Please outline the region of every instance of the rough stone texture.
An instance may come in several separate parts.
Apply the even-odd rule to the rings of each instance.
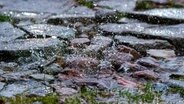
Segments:
[[[149,27],[153,25],[149,25],[145,23],[137,23],[123,24],[110,23],[106,23],[108,24],[100,25],[99,27],[102,31],[106,33],[105,35],[112,34],[112,33],[117,34],[132,33],[138,33],[142,31],[147,27]]]
[[[130,24],[109,24],[101,25],[100,28],[104,31],[106,35],[109,34],[125,34],[129,33],[138,37],[150,38],[155,38],[164,39],[170,41],[176,48],[176,53],[179,54],[183,54],[183,48],[184,50],[183,42],[183,38],[184,38],[182,34],[183,34],[183,29],[184,25],[183,24],[173,25],[166,26],[150,25],[141,23],[134,23]]]
[[[134,73],[133,74],[134,77],[142,78],[151,79],[149,80],[154,80],[158,79],[158,74],[152,71],[148,70],[144,70],[142,71],[138,71]]]
[[[117,70],[120,72],[128,72],[137,71],[148,70],[148,68],[138,64],[133,64],[129,62],[126,62],[120,65],[122,66]]]
[[[184,34],[183,36],[184,32],[184,27],[183,29],[184,25],[182,24],[180,24],[178,25],[162,26],[158,27],[145,29],[143,32],[143,34],[146,34],[148,36],[152,36],[154,37],[166,39],[172,42],[172,43],[176,48],[176,50],[180,51],[178,52],[182,54],[183,48],[184,48],[183,44]]]
[[[165,61],[161,63],[160,66],[161,67],[164,69],[172,70],[175,71],[184,72],[184,61],[183,63],[184,57],[174,57],[176,58],[171,58],[164,60]]]
[[[13,27],[10,23],[6,22],[1,22],[0,25],[0,42],[3,41],[10,41],[20,37],[24,35],[25,33],[17,28]]]
[[[76,94],[78,91],[74,89],[65,87],[61,88],[56,88],[56,92],[60,94],[62,96],[70,96]]]
[[[184,89],[184,82],[179,80],[170,80],[168,81],[167,82],[168,86],[175,87],[179,87],[183,89]]]
[[[31,74],[37,73],[39,71],[35,70],[30,70],[26,71],[20,71],[8,73],[3,74],[2,77],[3,77],[5,81],[18,81],[27,79],[27,76]]]
[[[4,62],[0,62],[0,69],[2,69],[4,71],[13,72],[11,71],[16,71],[18,68],[18,64],[14,62],[7,62],[9,63]]]
[[[166,49],[164,48],[172,49],[173,46],[168,42],[164,40],[158,40],[154,39],[156,40],[152,40],[148,39],[150,40],[141,39],[131,36],[120,36],[116,35],[115,38],[119,44],[123,44],[128,45],[136,49],[137,51],[145,53],[143,52],[146,52],[146,50],[151,49]]]
[[[91,40],[91,44],[96,45],[104,46],[105,47],[109,46],[112,42],[112,39],[108,37],[102,36],[96,36]]]
[[[151,56],[158,58],[171,58],[176,56],[174,51],[172,50],[163,50],[153,49],[149,49],[151,50],[147,50],[147,54],[149,54]]]
[[[93,53],[97,53],[101,52],[106,48],[111,45],[113,40],[111,38],[103,36],[95,36],[95,37],[91,39],[91,44],[87,47],[85,51],[88,52]]]
[[[133,60],[133,56],[130,54],[122,52],[118,52],[117,50],[107,50],[103,51],[104,55],[104,59],[108,60],[109,61],[114,65],[117,66],[121,66],[121,64],[125,63],[125,62]]]
[[[65,12],[64,13],[52,16],[48,19],[48,23],[58,24],[60,23],[64,23],[66,21],[73,22],[77,21],[84,22],[84,23],[89,22],[89,23],[93,21],[91,20],[94,20],[95,16],[95,11],[93,11],[93,10],[83,6],[78,6],[76,7],[72,7]]]
[[[118,51],[122,52],[129,53],[132,55],[133,55],[134,58],[137,59],[141,57],[141,54],[134,49],[126,46],[124,45],[118,45],[117,47]]]
[[[0,69],[0,75],[5,74],[5,72],[4,71]]]
[[[18,24],[19,26],[22,25],[26,25],[30,24],[37,23],[45,22],[48,17],[52,15],[51,13],[43,13],[33,12],[19,11],[8,11],[4,10],[6,11],[0,11],[0,14],[8,15],[9,16],[20,23]]]
[[[73,0],[66,0],[68,1],[62,0],[38,0],[40,1],[36,0],[13,0],[15,1],[9,0],[0,0],[0,1],[3,6],[3,8],[1,8],[1,10],[6,11],[12,10],[13,11],[22,11],[35,12],[39,12],[43,13],[41,12],[57,13],[62,13],[72,7],[75,3]]]
[[[50,65],[49,66],[44,68],[43,72],[45,73],[54,75],[60,73],[58,72],[62,72],[60,71],[64,69],[58,64],[55,63]]]
[[[90,57],[76,56],[70,56],[66,57],[66,65],[73,68],[77,68],[81,69],[82,68],[86,69],[91,68],[92,69],[96,68],[99,63],[100,62],[96,59]]]
[[[83,46],[85,44],[89,44],[90,42],[91,41],[87,38],[75,38],[76,39],[72,39],[70,42],[71,46],[75,46],[75,47],[79,46]]]
[[[34,53],[36,51],[43,51],[47,53],[48,55],[57,50],[60,51],[58,50],[62,51],[61,50],[60,48],[64,46],[64,43],[61,41],[57,39],[48,38],[46,39],[18,39],[14,41],[6,42],[1,42],[0,48],[0,52],[2,55],[5,54],[9,53],[10,55],[14,56],[18,56],[22,55],[22,56],[26,55],[30,55],[30,54],[34,49]]]
[[[14,96],[14,95],[23,93],[26,89],[27,91],[27,89],[24,85],[18,84],[11,84],[7,86],[6,85],[5,90],[1,91],[0,94],[1,96],[10,97]]]
[[[41,82],[32,81],[28,80],[30,81],[22,82],[15,82],[6,86],[5,86],[4,90],[0,91],[0,96],[8,97],[12,97],[18,94],[20,94],[25,93],[25,94],[29,92],[30,95],[32,92],[32,95],[40,95],[38,96],[43,95],[45,95],[51,92],[49,88],[46,86],[40,83]],[[37,91],[39,92],[36,93],[34,94],[35,91]],[[37,90],[39,89],[37,88],[41,88],[39,91]]]
[[[184,10],[183,8],[168,8],[164,9],[165,8],[161,9],[154,9],[138,12],[134,12],[130,13],[132,12],[128,13],[133,16],[129,16],[135,18],[136,18],[141,20],[150,22],[155,23],[173,24],[179,23],[183,23],[184,21],[184,16],[183,18]]]
[[[118,12],[111,9],[102,8],[96,7],[94,8],[96,13],[95,14],[95,21],[98,22],[111,22],[109,23],[114,22],[118,21],[118,15],[117,17],[118,13]]]
[[[53,36],[64,39],[71,39],[75,38],[75,30],[71,28],[62,26],[57,26],[45,24],[36,24],[32,25],[24,26],[22,28],[34,36],[42,36],[44,37],[49,36]]]
[[[105,1],[100,1],[95,3],[99,6],[112,8],[112,9],[122,12],[128,11],[132,11],[135,7],[136,3],[137,0],[112,0],[114,1],[110,0],[103,0]]]
[[[160,61],[157,60],[151,57],[145,57],[138,59],[136,62],[136,63],[147,67],[151,67],[158,68],[160,65]]]
[[[4,88],[5,84],[6,83],[0,82],[0,91]]]
[[[120,23],[136,23],[140,22],[136,19],[132,19],[124,17],[119,20],[117,21]]]
[[[54,77],[52,75],[44,74],[33,74],[29,76],[37,80],[50,81],[54,80]]]

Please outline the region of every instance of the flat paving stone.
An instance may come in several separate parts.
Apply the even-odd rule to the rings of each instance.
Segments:
[[[153,25],[149,25],[146,23],[134,23],[124,24],[110,23],[106,23],[108,24],[100,25],[99,27],[101,30],[107,34],[113,33],[116,34],[131,33],[138,33],[142,31],[147,27],[151,27]]]
[[[128,24],[109,24],[101,25],[100,28],[104,33],[104,35],[117,34],[122,34],[120,35],[129,34],[139,37],[148,38],[154,38],[167,40],[173,44],[176,48],[176,54],[183,54],[184,47],[183,43],[184,37],[184,24],[160,26],[158,25],[150,25],[143,23],[132,23]]]
[[[169,58],[176,57],[174,50],[164,49],[149,49],[151,50],[147,50],[147,54],[154,57],[159,58]]]
[[[141,20],[153,23],[162,24],[171,24],[184,23],[184,19],[183,15],[184,13],[184,9],[182,8],[155,8],[157,9],[153,9],[142,11],[135,12],[131,12],[127,13],[131,15],[128,16],[134,18]]]
[[[1,42],[0,49],[0,51],[1,55],[8,54],[12,56],[27,56],[31,54],[32,53],[36,52],[40,52],[42,51],[46,53],[44,54],[50,55],[54,53],[52,52],[61,51],[61,47],[65,46],[64,42],[57,39],[47,38],[45,39],[18,39],[13,41],[7,42]]]
[[[47,81],[51,81],[55,79],[54,78],[52,75],[44,74],[33,74],[29,76],[37,80]]]
[[[116,35],[115,37],[115,41],[116,40],[118,44],[123,44],[128,45],[134,48],[138,51],[143,52],[143,53],[147,51],[145,50],[152,49],[169,49],[173,47],[170,43],[164,40],[148,39],[150,40],[146,39],[141,39],[131,36],[122,36]]]
[[[0,82],[0,91],[4,88],[5,84],[6,83]]]
[[[91,21],[95,19],[95,14],[97,13],[93,10],[83,6],[78,6],[76,7],[72,7],[63,13],[59,14],[49,17],[47,22],[49,23],[56,24],[60,24],[66,22],[64,21],[74,22],[76,21],[85,22],[83,23],[88,22],[93,22]]]
[[[114,1],[110,0],[104,0],[102,1],[96,2],[95,4],[99,6],[106,7],[108,7],[115,10],[123,12],[128,11],[133,11],[134,7],[135,9],[136,3],[137,0],[112,0]]]
[[[36,0],[12,0],[14,1],[10,0],[0,0],[0,1],[3,6],[1,9],[1,11],[20,11],[35,12],[39,12],[43,13],[41,12],[56,13],[61,13],[71,8],[75,3],[73,0],[66,0],[68,1],[62,0],[38,0],[40,1]]]
[[[36,95],[43,95],[43,94],[45,95],[51,92],[49,88],[41,83],[39,82],[28,80],[30,81],[16,82],[15,82],[11,84],[9,84],[6,86],[5,87],[1,92],[0,90],[0,96],[7,97],[12,97],[18,94],[24,94],[22,93],[27,94],[29,91],[29,94]],[[37,93],[34,94],[34,91],[38,91],[39,90],[36,89],[41,88],[39,91],[39,93],[35,94]]]
[[[0,25],[0,42],[3,41],[8,41],[16,39],[24,35],[26,33],[21,30],[17,28],[13,27],[14,26],[7,22],[1,22]]]
[[[89,44],[90,42],[91,41],[87,38],[76,38],[70,41],[70,43],[71,45],[76,47],[79,46],[83,46],[85,44]]]
[[[45,24],[32,24],[34,25],[23,26],[22,28],[35,36],[40,36],[40,35],[44,37],[49,36],[53,36],[64,39],[68,39],[69,40],[74,38],[75,36],[75,31],[77,30],[67,27],[61,26],[57,26]]]
[[[53,39],[49,38],[51,39],[47,38],[49,39],[24,39],[26,40],[22,39],[16,40],[11,42],[5,43],[6,42],[1,43],[0,50],[3,51],[19,51],[23,50],[22,51],[26,50],[37,49],[46,47],[53,46],[61,43],[60,42],[58,39]]]

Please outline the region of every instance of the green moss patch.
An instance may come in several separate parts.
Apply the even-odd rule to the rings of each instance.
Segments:
[[[169,76],[171,77],[170,78],[175,80],[179,80],[184,81],[184,76],[182,75],[173,74]]]
[[[145,83],[144,90],[143,88],[142,92],[135,92],[133,93],[127,90],[125,91],[119,91],[119,94],[120,96],[128,99],[128,103],[130,104],[134,103],[139,104],[140,102],[145,103],[152,103],[156,100],[154,99],[159,99],[158,102],[161,102],[160,95],[160,94],[155,92],[152,88],[152,84],[148,83],[146,85]]]
[[[184,96],[184,89],[180,87],[171,87],[169,90],[169,92],[174,93],[179,93],[183,98]]]
[[[22,95],[18,95],[12,98],[0,97],[0,104],[8,104],[6,103],[11,104],[31,104],[35,102],[42,102],[44,104],[58,104],[59,102],[59,98],[57,94],[53,93],[51,94],[49,94],[43,97],[33,96],[35,97],[29,97]]]
[[[94,8],[94,5],[92,1],[82,0],[76,0],[79,4],[85,6],[89,8]]]
[[[0,13],[0,22],[8,22],[12,21],[11,17],[5,15],[1,15]]]
[[[144,0],[139,0],[138,2],[137,0],[136,7],[135,9],[138,10],[144,10],[158,8],[168,8],[172,7],[176,8],[180,8],[184,7],[181,5],[177,5],[171,0],[167,3],[163,4],[156,3],[152,1]]]

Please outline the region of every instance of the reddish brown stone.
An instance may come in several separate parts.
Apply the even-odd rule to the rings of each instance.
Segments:
[[[121,66],[121,64],[125,63],[125,62],[133,60],[133,56],[130,54],[122,52],[118,52],[117,50],[106,50],[105,52],[104,50],[105,58],[105,59],[109,61],[114,65],[117,66],[115,65],[120,66]]]
[[[154,80],[158,79],[158,74],[152,71],[148,70],[143,70],[145,71],[138,71],[133,74],[134,77],[144,78],[152,80]]]
[[[72,68],[77,68],[81,69],[81,68],[85,69],[88,68],[86,69],[91,68],[92,69],[97,67],[99,63],[99,60],[98,60],[94,58],[89,57],[77,56],[68,56],[66,59],[66,65]]]
[[[83,77],[84,75],[84,74],[75,69],[65,68],[61,73],[68,76],[69,77]]]
[[[123,52],[132,54],[135,59],[137,59],[141,57],[141,54],[134,49],[126,46],[124,45],[118,45],[118,47],[117,47],[120,52]]]
[[[139,84],[136,83],[132,81],[126,79],[122,77],[116,76],[117,82],[124,87],[130,88],[134,88],[139,87]]]
[[[55,63],[56,63],[62,67],[66,66],[65,65],[65,62],[63,57],[56,57]]]

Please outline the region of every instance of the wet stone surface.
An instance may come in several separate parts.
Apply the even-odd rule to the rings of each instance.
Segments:
[[[41,80],[50,81],[54,80],[54,77],[52,75],[42,74],[34,74],[30,75],[30,77],[37,80]]]
[[[2,90],[4,88],[5,84],[6,83],[0,82],[0,90]]]
[[[184,78],[184,50],[184,33],[183,0],[177,0],[168,1],[164,0],[159,0],[143,1],[141,5],[138,0],[38,0],[0,0],[0,103],[5,104],[13,103],[9,101],[4,101],[5,98],[10,99],[25,96],[27,102],[35,97],[44,100],[35,100],[29,104],[69,104],[73,102],[78,102],[82,104],[95,104],[100,103],[125,104],[138,102],[142,104],[153,103],[161,104],[170,103],[183,104]],[[4,15],[8,15],[10,19],[6,19]],[[51,101],[57,99],[56,103]]]
[[[13,1],[9,0],[3,1],[5,0],[2,0],[0,1],[3,6],[2,11],[10,10],[15,11],[21,11],[36,12],[44,12],[57,13],[61,13],[67,10],[68,9],[72,6],[73,6],[75,2],[72,0],[65,1],[51,0],[53,1],[45,0],[41,1],[33,0],[29,0],[25,1],[23,0],[19,0]]]
[[[85,44],[89,44],[90,42],[91,41],[87,38],[76,38],[70,41],[71,45],[71,46],[78,47],[76,46],[81,46]]]
[[[182,15],[183,15],[184,9],[182,8],[170,8],[164,9],[165,8],[161,9],[153,9],[140,12],[137,12],[129,13],[133,15],[132,17],[133,17],[137,18],[141,20],[142,17],[142,20],[154,23],[159,23],[157,24],[161,23],[170,24],[183,23],[184,21],[184,19]]]
[[[151,56],[158,58],[171,58],[176,56],[174,51],[172,50],[159,50],[155,49],[151,49],[146,52]],[[158,54],[155,54],[156,53]]]
[[[111,8],[114,10],[121,11],[119,12],[132,11],[135,7],[135,5],[137,0],[130,0],[132,1],[126,0],[116,0],[110,1],[112,0],[107,0],[105,1],[100,1],[96,3],[98,6],[106,7]],[[110,4],[112,5],[109,5]]]
[[[45,89],[39,89],[42,90],[46,90],[45,88],[48,87],[38,82],[34,81],[28,81],[26,82],[17,82],[10,84],[9,85],[5,87],[3,91],[0,91],[0,95],[6,97],[12,97],[16,95],[16,94],[20,94],[25,92],[26,94],[26,92],[31,91],[31,92],[32,93],[38,89],[36,88],[43,88]],[[49,89],[48,88],[47,93],[49,93]],[[39,93],[35,93],[38,95],[39,95]],[[31,90],[33,90],[32,92]]]
[[[23,36],[25,33],[19,29],[12,26],[10,23],[6,22],[1,22],[0,25],[0,32],[1,30],[0,35],[0,42],[5,41],[5,42],[16,39]]]
[[[133,56],[130,54],[122,52],[118,52],[117,50],[109,50],[111,51],[106,50],[102,53],[104,53],[104,58],[112,63],[113,65],[118,66],[119,66],[124,63],[128,61],[129,61],[133,60]]]
[[[158,48],[162,49],[166,48],[168,49],[172,49],[172,45],[168,42],[163,40],[155,40],[157,39],[153,40],[148,39],[150,40],[142,39],[141,39],[131,36],[120,36],[116,35],[114,38],[116,39],[119,44],[125,44],[130,46],[136,49],[137,51],[142,52],[146,52],[146,50],[151,49],[160,49]]]
[[[36,24],[32,25],[24,26],[22,28],[27,31],[31,34],[36,37],[40,37],[38,36],[44,37],[51,36],[64,39],[71,39],[75,38],[75,30],[71,28],[62,26],[57,26],[45,24]]]
[[[60,41],[57,39],[48,38],[46,39],[18,39],[13,41],[7,42],[1,42],[0,49],[1,54],[3,55],[7,53],[10,55],[15,56],[25,56],[29,55],[33,52],[36,51],[34,52],[38,51],[39,52],[43,51],[47,53],[48,53],[48,55],[53,53],[55,50],[55,52],[61,50],[61,46],[62,48],[65,44],[61,41]]]
[[[89,57],[77,56],[70,56],[66,57],[66,65],[70,67],[77,68],[93,68],[97,67],[98,63],[99,65],[99,60]]]
[[[57,24],[68,22],[73,22],[78,21],[82,22],[86,23],[84,22],[89,22],[89,23],[93,21],[90,19],[95,19],[95,11],[92,10],[86,7],[82,6],[78,6],[76,7],[72,7],[65,12],[64,13],[52,16],[49,18],[48,19],[47,23],[48,21],[48,23]]]

